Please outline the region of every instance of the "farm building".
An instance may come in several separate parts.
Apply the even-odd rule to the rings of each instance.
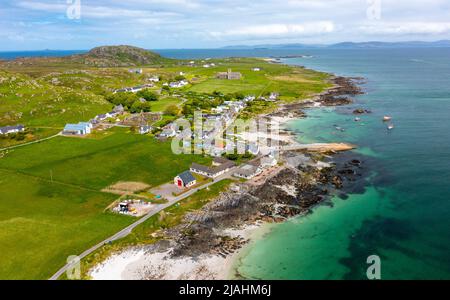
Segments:
[[[63,134],[68,135],[83,135],[90,134],[93,127],[94,126],[90,123],[85,122],[81,122],[77,124],[67,124],[64,129],[63,132]]]
[[[187,171],[180,174],[174,178],[174,184],[181,189],[184,188],[189,188],[195,185],[196,184],[196,180],[194,176],[188,171]]]
[[[15,125],[17,126],[12,126],[0,127],[0,135],[5,135],[13,133],[23,132],[25,129],[26,128],[22,125]]]

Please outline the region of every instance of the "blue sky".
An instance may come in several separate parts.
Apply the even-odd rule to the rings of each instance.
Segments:
[[[0,51],[51,49],[88,49],[101,45],[129,44],[147,48],[206,48],[240,44],[249,45],[271,43],[332,43],[344,41],[366,41],[375,40],[390,41],[450,39],[450,0],[444,0],[250,0],[109,0],[0,0]],[[77,1],[80,2],[80,14],[77,13]]]

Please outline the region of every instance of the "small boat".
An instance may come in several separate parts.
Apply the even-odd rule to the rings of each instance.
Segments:
[[[362,121],[361,120],[361,118],[357,117],[353,120],[356,122]]]
[[[391,124],[390,125],[389,124],[387,128],[388,130],[392,130],[396,127],[392,124]]]
[[[335,129],[339,131],[343,132],[346,130],[341,127],[337,126],[336,126]]]
[[[392,117],[388,116],[384,116],[383,119],[384,122],[387,122],[392,120]]]

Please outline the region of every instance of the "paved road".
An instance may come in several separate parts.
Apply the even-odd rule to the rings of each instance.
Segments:
[[[236,168],[233,168],[232,170],[216,179],[212,182],[206,184],[191,190],[173,199],[167,203],[158,205],[156,208],[151,211],[146,215],[138,220],[134,223],[98,244],[85,251],[78,256],[80,260],[92,253],[106,244],[118,240],[127,236],[132,232],[134,228],[143,223],[153,216],[165,209],[186,198],[192,195],[198,191],[206,188],[214,184],[227,179],[232,178],[232,174],[234,173]],[[72,264],[67,264],[56,272],[49,280],[56,280],[62,275],[69,269],[74,265]]]

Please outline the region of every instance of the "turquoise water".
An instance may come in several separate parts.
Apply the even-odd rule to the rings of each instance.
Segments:
[[[357,144],[359,148],[355,154],[363,157],[364,165],[368,169],[365,189],[356,188],[345,201],[337,197],[333,199],[333,207],[326,205],[318,206],[311,215],[296,218],[286,223],[270,226],[270,231],[248,248],[237,265],[237,270],[241,276],[248,278],[277,279],[366,279],[367,257],[371,255],[380,255],[382,279],[450,279],[450,51],[446,49],[392,49],[388,50],[321,50],[310,51],[315,57],[311,59],[290,59],[286,62],[342,75],[366,77],[369,82],[364,86],[368,94],[357,97],[355,104],[345,107],[308,110],[309,119],[293,121],[289,127],[297,132],[301,142],[326,142],[345,141]],[[357,107],[370,108],[374,113],[362,116],[361,123],[354,122],[352,110]],[[381,120],[385,114],[393,116],[396,128],[389,133]],[[345,132],[335,131],[334,124],[345,128]]]

